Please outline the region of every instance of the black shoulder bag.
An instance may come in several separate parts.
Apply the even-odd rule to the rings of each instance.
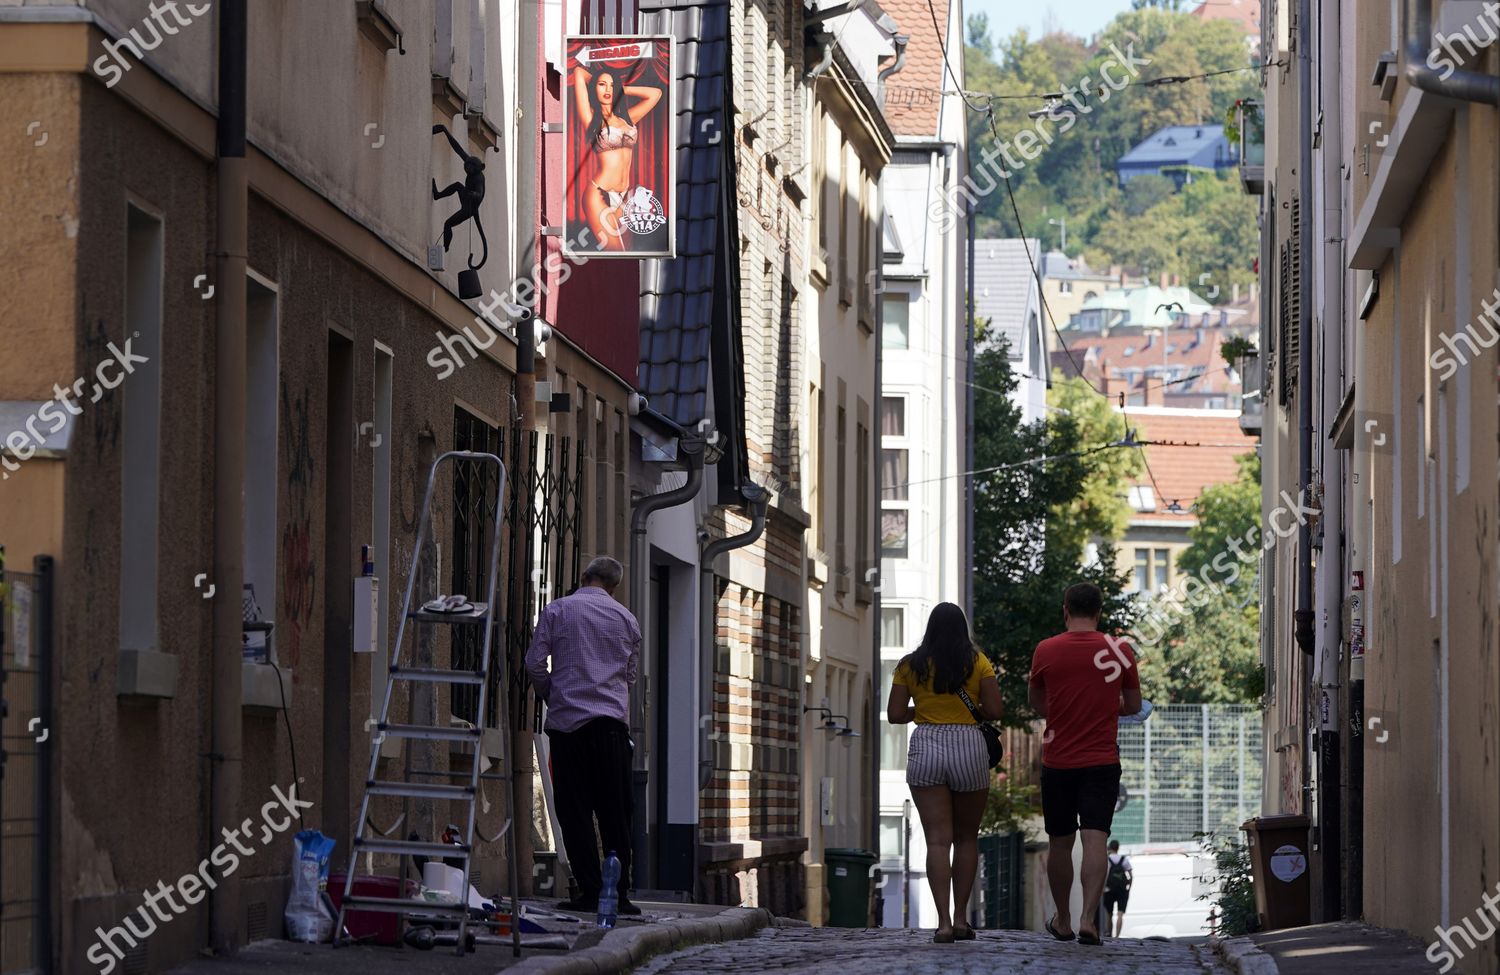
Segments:
[[[999,766],[1003,758],[1003,747],[1000,730],[992,724],[985,720],[967,693],[962,687],[956,692],[973,717],[985,740],[988,752],[989,766],[992,770]]]

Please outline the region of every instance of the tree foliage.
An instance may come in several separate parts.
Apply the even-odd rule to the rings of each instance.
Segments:
[[[1256,73],[1250,69],[1179,83],[1104,89],[1099,68],[1107,61],[1119,61],[1116,51],[1150,59],[1137,80],[1252,67],[1243,34],[1237,26],[1225,20],[1206,21],[1173,10],[1169,1],[1118,14],[1091,44],[1066,33],[1052,33],[1034,41],[1023,28],[1008,37],[993,38],[982,14],[969,18],[965,85],[988,110],[969,113],[971,164],[979,191],[977,222],[981,236],[1021,236],[1004,182],[990,191],[981,158],[990,151],[988,171],[1005,168],[1027,234],[1044,237],[1050,247],[1061,242],[1046,221],[1066,219],[1071,253],[1082,252],[1096,267],[1122,263],[1196,283],[1204,273],[1227,300],[1231,283],[1249,283],[1256,246],[1255,202],[1240,190],[1236,178],[1197,174],[1179,192],[1166,193],[1153,180],[1137,190],[1120,190],[1114,164],[1124,153],[1164,125],[1216,125],[1239,99],[1256,95]],[[1045,106],[1041,94],[1075,89],[1086,80],[1091,92],[1077,96],[1089,111],[1077,112],[1064,102],[1074,121],[1034,121],[1027,114]],[[994,129],[1014,160],[1021,160],[1015,141],[1023,132],[1044,132],[1040,156],[1014,169],[999,155],[987,112],[993,113]]]
[[[1110,525],[1108,508],[1090,500],[1094,491],[1124,493],[1113,455],[1127,450],[1093,449],[1117,438],[1099,433],[1097,416],[1088,409],[1058,413],[1027,424],[1008,394],[1017,386],[1003,343],[994,343],[976,355],[976,385],[986,388],[975,399],[975,468],[986,473],[974,474],[974,628],[977,640],[995,664],[1005,705],[1005,723],[1020,726],[1032,718],[1025,687],[1035,644],[1062,630],[1061,596],[1068,585],[1082,580],[1098,583],[1105,593],[1104,628],[1124,630],[1132,623],[1134,603],[1125,593],[1127,575],[1118,571],[1111,543],[1101,544],[1096,565],[1083,568],[1091,527]]]

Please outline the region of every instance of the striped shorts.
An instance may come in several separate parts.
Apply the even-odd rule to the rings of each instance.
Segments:
[[[987,746],[977,725],[971,724],[919,724],[911,734],[906,773],[907,784],[912,787],[945,786],[956,792],[987,790],[991,784]]]

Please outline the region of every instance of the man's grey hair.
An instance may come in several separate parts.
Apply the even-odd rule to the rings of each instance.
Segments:
[[[580,582],[587,585],[591,580],[596,580],[611,590],[618,586],[623,576],[623,566],[619,561],[609,556],[598,556],[591,561],[584,570]]]

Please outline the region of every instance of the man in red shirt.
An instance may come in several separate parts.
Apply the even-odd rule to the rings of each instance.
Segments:
[[[1042,748],[1041,793],[1045,828],[1050,840],[1046,869],[1057,914],[1045,926],[1059,940],[1071,941],[1074,937],[1069,907],[1073,878],[1072,851],[1076,832],[1083,829],[1083,908],[1076,935],[1081,944],[1100,944],[1096,918],[1107,873],[1106,847],[1121,777],[1117,739],[1118,718],[1141,711],[1140,683],[1132,650],[1121,640],[1098,632],[1103,593],[1096,585],[1081,583],[1069,587],[1064,596],[1064,633],[1041,642],[1035,649],[1030,677],[1030,706],[1047,721]]]

